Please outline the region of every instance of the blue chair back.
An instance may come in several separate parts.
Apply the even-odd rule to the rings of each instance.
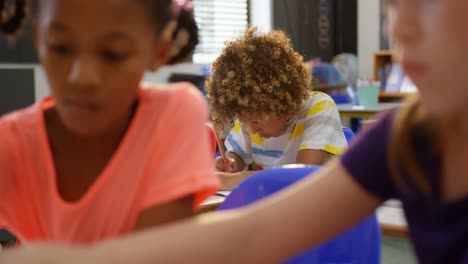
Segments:
[[[346,127],[342,127],[342,130],[348,143],[349,144],[351,140],[355,137],[355,133],[350,128]]]
[[[332,94],[329,94],[330,96],[337,105],[340,104],[351,104],[352,102],[351,98],[348,94],[344,93],[336,93]]]
[[[376,216],[375,213],[348,231],[342,234],[330,241],[287,260],[282,263],[291,264],[323,264],[327,263],[342,264],[349,263],[372,264],[376,264],[380,262],[380,231]],[[220,207],[219,210],[227,210],[242,207],[248,205],[265,198],[300,180],[318,170],[318,166],[311,166],[302,168],[283,168],[264,170],[243,181],[237,188],[235,188]]]

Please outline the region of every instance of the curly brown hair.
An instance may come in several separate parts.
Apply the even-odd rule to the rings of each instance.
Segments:
[[[244,35],[234,41],[228,43],[220,56],[214,63],[212,68],[213,74],[206,82],[212,117],[218,125],[225,126],[240,116],[264,120],[273,117],[292,118],[300,111],[303,101],[308,97],[311,90],[311,73],[304,65],[302,56],[293,49],[290,39],[281,31],[273,31],[266,34],[261,34],[256,27],[247,29]]]

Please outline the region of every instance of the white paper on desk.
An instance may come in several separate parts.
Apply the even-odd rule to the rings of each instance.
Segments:
[[[384,206],[388,207],[401,208],[402,206],[401,201],[399,200],[393,199],[391,199],[387,201],[384,204]]]
[[[225,198],[221,196],[214,195],[209,197],[206,200],[201,203],[202,206],[207,205],[208,205],[216,203],[221,203],[223,202]]]
[[[403,209],[399,208],[382,206],[377,209],[377,217],[379,222],[382,223],[395,225],[400,226],[407,226],[407,222],[403,212]]]
[[[232,192],[230,191],[219,191],[215,194],[226,197]]]

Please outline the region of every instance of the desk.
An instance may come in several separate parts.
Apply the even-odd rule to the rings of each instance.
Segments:
[[[393,92],[380,92],[379,97],[379,102],[400,102],[402,101],[409,96],[410,96],[416,93],[411,93]]]
[[[409,238],[409,233],[406,220],[404,216],[402,207],[400,202],[395,200],[390,200],[384,204],[384,205],[377,209],[377,217],[379,221],[383,235],[393,236],[405,238]]]
[[[368,119],[380,112],[381,112],[397,108],[402,104],[400,103],[379,103],[377,107],[368,107],[360,106],[349,104],[338,104],[337,107],[341,117],[354,118],[359,118]]]
[[[220,205],[224,202],[225,198],[225,196],[219,195],[213,195],[203,202],[197,212],[197,214],[216,211]]]
[[[387,202],[377,210],[377,217],[381,227],[382,232],[384,235],[408,238],[409,234],[406,221],[403,215],[403,211],[401,207],[401,203],[399,201],[391,200]],[[201,206],[197,214],[216,211],[220,205],[221,205],[225,198],[224,196],[214,195],[201,204]]]

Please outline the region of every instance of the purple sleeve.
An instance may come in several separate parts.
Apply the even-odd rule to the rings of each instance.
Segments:
[[[376,124],[372,126],[366,131],[360,134],[352,143],[350,147],[347,151],[341,158],[341,163],[351,176],[368,192],[384,200],[390,199],[396,197],[396,188],[390,174],[388,163],[388,150],[390,131],[392,127],[393,117],[395,112],[391,112],[383,116]]]

